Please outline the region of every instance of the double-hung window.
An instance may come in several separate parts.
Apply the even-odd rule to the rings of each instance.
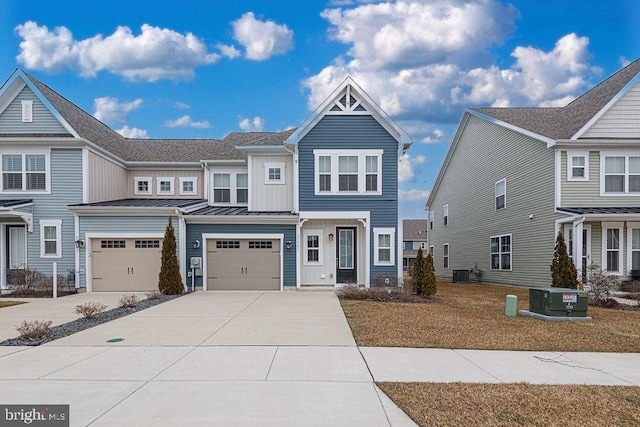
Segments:
[[[567,151],[567,179],[570,181],[584,181],[588,180],[588,176],[589,166],[588,162],[589,158],[589,152],[577,152]]]
[[[622,231],[623,227],[623,223],[608,223],[602,222],[603,243],[603,268],[609,273],[618,275],[622,274],[622,258],[623,236]]]
[[[628,243],[629,247],[628,256],[628,270],[640,270],[640,223],[627,223]]]
[[[41,153],[28,153],[26,154],[2,154],[2,190],[7,192],[14,191],[30,191],[39,192],[46,191],[48,186],[48,155]]]
[[[506,178],[496,182],[495,185],[495,210],[505,209],[506,205]]]
[[[448,269],[449,267],[449,245],[448,243],[443,245],[443,268]]]
[[[248,203],[248,173],[237,173],[236,176],[236,198],[237,198],[236,202],[239,204],[244,204]]]
[[[365,195],[369,194],[378,195],[382,194],[382,160],[383,150],[334,150],[318,149],[313,151],[314,155],[315,185],[315,195],[339,195],[358,194]]]
[[[304,244],[304,263],[308,265],[323,265],[323,259],[322,255],[323,251],[323,230],[313,230],[305,230],[303,234]]]
[[[610,194],[633,194],[637,195],[640,191],[640,155],[605,155],[601,157],[601,190],[601,194],[605,195]]]
[[[374,265],[395,265],[394,253],[395,253],[395,228],[374,228]]]
[[[230,173],[213,173],[214,201],[216,203],[231,203]]]
[[[449,221],[448,219],[449,217],[449,213],[448,204],[445,204],[443,207],[443,223],[445,226],[448,225]]]
[[[512,234],[504,234],[506,235],[492,236],[490,239],[490,262],[491,270],[511,270],[512,252]]]
[[[431,231],[434,227],[434,211],[432,210],[430,210],[428,214],[429,224],[429,228]]]
[[[61,220],[40,220],[40,231],[41,253],[41,258],[62,258],[61,245]]]
[[[248,185],[249,181],[247,172],[241,172],[225,171],[223,172],[215,172],[212,174],[213,190],[213,196],[212,194],[213,203],[228,204],[237,204],[246,205],[248,202]]]

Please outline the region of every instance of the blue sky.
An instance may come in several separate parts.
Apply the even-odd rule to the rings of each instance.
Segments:
[[[299,124],[349,74],[414,138],[415,143],[401,163],[401,208],[405,218],[424,217],[423,206],[464,108],[479,106],[556,106],[565,104],[640,55],[640,6],[636,0],[453,0],[377,2],[368,0],[214,1],[82,0],[1,0],[0,11],[0,76],[8,77],[15,68],[20,66],[84,109],[126,136],[168,138],[220,138],[232,131],[251,130],[280,131]]]

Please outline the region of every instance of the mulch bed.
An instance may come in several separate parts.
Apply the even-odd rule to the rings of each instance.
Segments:
[[[353,286],[348,286],[341,288],[337,291],[338,297],[343,300],[381,302],[406,303],[430,303],[439,302],[436,297],[429,297],[421,295],[416,295],[409,291],[399,287],[377,287],[365,288]]]
[[[95,326],[117,319],[171,300],[186,294],[186,293],[178,295],[163,295],[156,299],[147,299],[139,301],[136,307],[132,308],[124,308],[118,307],[100,313],[91,318],[80,318],[74,321],[52,327],[46,338],[38,340],[29,340],[18,337],[5,340],[0,342],[0,346],[37,346],[57,339],[62,338]]]
[[[16,290],[6,293],[0,294],[0,297],[7,298],[53,298],[52,290],[48,290],[44,291],[40,290],[25,290],[15,291]],[[74,291],[58,289],[57,296],[60,297],[76,294],[78,291],[72,290]]]

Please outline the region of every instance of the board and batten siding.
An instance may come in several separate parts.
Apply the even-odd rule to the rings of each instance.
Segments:
[[[50,154],[51,188],[50,194],[33,194],[25,192],[23,197],[33,199],[33,233],[27,233],[27,257],[28,267],[39,271],[50,276],[53,270],[53,261],[57,262],[58,274],[66,275],[67,271],[75,269],[75,221],[74,214],[67,209],[67,205],[78,203],[82,203],[82,149],[52,149]],[[41,258],[41,243],[40,220],[62,220],[61,237],[61,250],[62,258]],[[14,194],[11,198],[17,198]]]
[[[561,207],[623,207],[640,206],[640,195],[628,195],[620,196],[612,195],[600,196],[600,151],[589,151],[589,177],[588,181],[570,181],[567,179],[568,151],[562,151],[561,156]]]
[[[581,136],[584,138],[640,138],[640,123],[637,118],[640,113],[640,81],[637,82],[607,111]]]
[[[159,170],[129,170],[126,185],[126,191],[127,197],[132,198],[184,198],[188,199],[203,198],[204,175],[202,169],[184,170]],[[139,195],[135,194],[135,177],[152,177],[151,187],[152,195]],[[180,177],[185,178],[197,177],[197,194],[185,195],[180,195]],[[174,195],[168,195],[158,194],[157,189],[158,182],[157,177],[164,177],[174,178]]]
[[[293,163],[292,156],[288,155],[251,155],[248,168],[251,181],[249,184],[249,190],[250,194],[248,207],[250,211],[270,211],[289,212],[293,211]],[[266,163],[284,163],[284,184],[267,184],[265,181],[265,173]]]
[[[283,286],[296,286],[296,225],[270,224],[195,224],[187,222],[186,241],[187,268],[189,264],[190,257],[203,257],[202,251],[204,246],[202,243],[202,234],[251,234],[259,238],[260,234],[284,234],[282,247],[283,255]],[[198,249],[194,249],[188,242],[192,242],[197,239],[201,244]],[[202,286],[202,277],[197,277],[195,282],[196,286]],[[286,247],[286,241],[292,241],[292,247],[288,249]],[[189,279],[187,284],[191,286],[191,280]]]
[[[374,266],[373,235],[374,228],[383,227],[396,229],[396,242],[398,235],[398,143],[373,117],[366,115],[326,115],[302,139],[298,144],[299,166],[299,211],[370,211],[370,235],[371,249],[370,253],[371,279],[377,274],[397,275],[397,263],[402,261],[398,256],[397,243],[394,254],[395,266]],[[314,149],[326,149],[383,150],[382,163],[382,195],[315,195],[315,168]]]
[[[146,215],[144,216],[80,216],[79,221],[80,239],[87,241],[86,232],[97,235],[126,236],[135,237],[136,234],[143,235],[153,233],[163,236],[168,222],[168,216],[162,215],[154,216]],[[80,267],[85,273],[80,275],[80,287],[86,287],[87,280],[86,275],[88,271],[86,263],[86,257],[87,245],[80,250]],[[172,220],[175,232],[177,247],[177,254],[180,251],[178,238],[179,234],[179,219],[172,215]],[[91,262],[90,253],[89,255],[89,262]]]
[[[554,150],[546,148],[545,143],[470,115],[429,209],[434,211],[434,229],[429,231],[429,245],[434,245],[434,259],[437,276],[451,278],[453,269],[470,269],[477,265],[482,271],[482,281],[487,282],[528,286],[550,286],[549,266],[552,260],[555,241],[555,220],[563,216],[554,213]],[[490,270],[490,236],[512,234],[512,271]],[[506,209],[495,211],[495,183],[506,178]],[[449,243],[449,268],[443,268],[443,246]],[[443,207],[448,204],[448,226],[443,225]]]
[[[25,86],[21,91],[0,115],[0,134],[54,134],[67,135],[68,132],[60,123],[29,87]],[[33,102],[32,113],[33,121],[26,123],[22,122],[22,100]]]
[[[92,152],[88,152],[89,203],[102,201],[122,199],[127,197],[127,173],[126,169]]]

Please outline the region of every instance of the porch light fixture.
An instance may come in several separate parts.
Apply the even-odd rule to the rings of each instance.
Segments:
[[[287,249],[291,249],[292,245],[292,241],[288,240],[287,242],[286,240],[286,247]]]
[[[192,244],[193,249],[198,249],[200,246],[200,241],[196,239],[196,240],[193,241]]]
[[[329,236],[328,234],[329,241],[333,241],[334,237],[334,234],[333,233],[329,233]]]
[[[83,240],[79,239],[75,241],[75,247],[78,248],[83,248],[85,246],[85,242]]]

